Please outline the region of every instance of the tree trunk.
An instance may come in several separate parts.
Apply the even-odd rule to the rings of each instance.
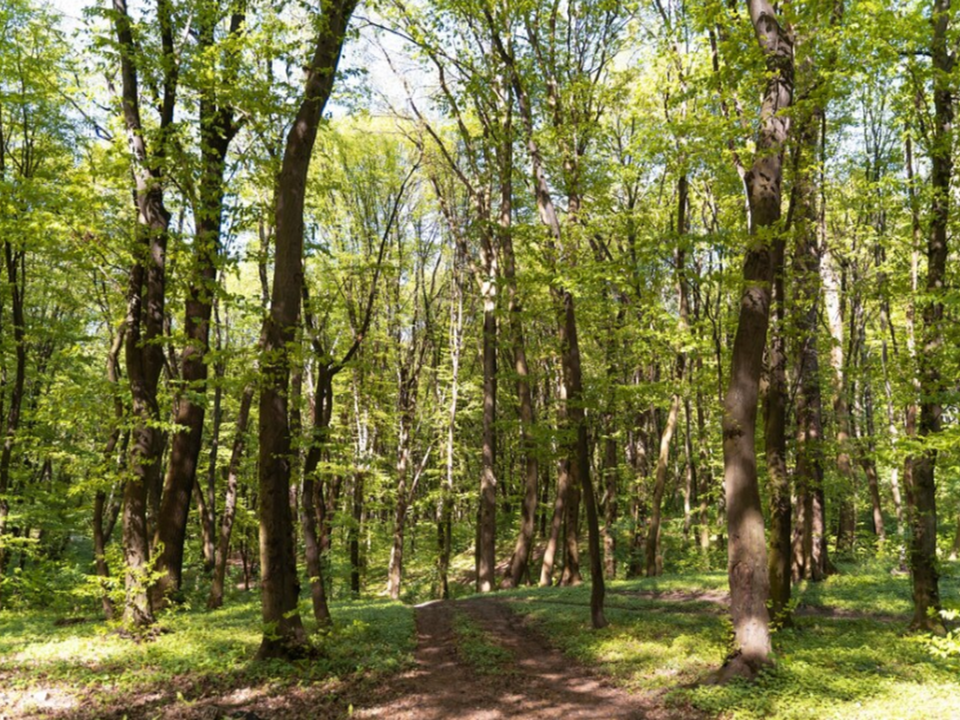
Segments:
[[[774,321],[772,325],[768,347],[769,381],[765,398],[765,442],[770,510],[770,533],[768,567],[770,587],[770,615],[780,622],[789,622],[788,610],[791,594],[791,494],[786,461],[786,416],[787,394],[785,324],[786,320],[785,303],[784,261],[785,243],[781,234],[773,240],[772,248]]]
[[[927,274],[925,287],[927,294],[923,309],[923,349],[919,356],[920,409],[918,431],[923,440],[935,439],[941,430],[943,409],[941,396],[945,387],[940,372],[940,357],[944,344],[942,325],[945,311],[943,298],[948,252],[948,226],[950,218],[950,189],[953,171],[953,80],[951,76],[954,59],[948,47],[951,6],[950,0],[934,0],[932,21],[933,27],[932,49],[934,106],[933,141],[931,145],[931,217],[927,245]],[[943,619],[940,614],[939,577],[937,553],[937,521],[935,473],[937,449],[927,446],[912,461],[912,533],[909,562],[913,573],[914,616],[910,627],[939,633],[944,633]]]
[[[236,508],[240,465],[245,447],[249,415],[253,399],[254,387],[251,383],[244,389],[236,425],[236,431],[228,471],[224,505],[221,521],[219,544],[216,554],[217,561],[213,581],[207,603],[209,609],[219,608],[223,604],[224,585],[229,556],[230,543]]]
[[[826,575],[826,539],[824,533],[823,494],[823,439],[822,406],[818,344],[821,288],[821,252],[817,236],[819,221],[814,160],[819,154],[822,108],[816,107],[800,118],[797,133],[798,168],[795,190],[793,275],[795,279],[792,312],[796,338],[795,371],[798,387],[795,404],[796,428],[796,455],[795,482],[797,498],[796,530],[793,545],[792,580],[806,579],[820,582]]]
[[[462,344],[463,322],[463,296],[459,268],[455,267],[452,288],[450,344],[451,367],[450,402],[447,424],[445,481],[442,488],[438,517],[439,575],[440,595],[442,599],[449,599],[450,595],[448,574],[452,547],[452,516],[455,485],[455,452],[456,418],[458,409],[460,357]]]
[[[159,377],[165,362],[161,339],[164,335],[166,250],[170,217],[164,203],[162,172],[165,156],[165,136],[174,119],[178,68],[174,55],[171,9],[166,2],[158,5],[164,66],[160,107],[160,138],[152,153],[148,150],[141,118],[137,68],[137,50],[125,0],[113,0],[114,24],[119,47],[124,126],[133,161],[134,195],[138,215],[134,261],[129,274],[125,357],[131,393],[133,426],[131,433],[130,477],[124,486],[123,541],[126,569],[124,622],[128,625],[145,625],[154,622],[147,584],[149,545],[147,519],[148,494],[160,487],[162,458],[165,441],[157,398]]]
[[[160,505],[154,545],[157,550],[156,569],[160,575],[153,589],[155,607],[162,607],[181,587],[184,546],[191,494],[197,482],[197,463],[201,449],[207,400],[206,391],[208,372],[209,332],[214,298],[217,292],[217,269],[223,208],[225,167],[229,146],[237,130],[234,126],[232,108],[220,106],[210,90],[201,94],[199,109],[201,167],[198,204],[195,209],[196,229],[186,297],[183,328],[187,340],[181,356],[180,380],[183,384],[175,415],[177,430],[173,436],[169,464]],[[209,13],[200,13],[199,44],[201,51],[214,48],[215,18]],[[238,33],[243,15],[233,15],[230,34]]]
[[[494,590],[496,581],[496,500],[497,480],[495,470],[496,458],[497,345],[496,297],[497,267],[491,240],[488,236],[484,243],[485,266],[486,276],[483,281],[482,294],[483,307],[482,356],[483,378],[483,417],[482,458],[477,558],[478,562],[477,591],[482,593]]]
[[[545,549],[541,567],[541,571],[539,583],[541,587],[551,586],[557,549],[565,511],[565,503],[569,494],[570,478],[566,460],[559,462],[558,483],[552,518],[550,526],[550,532]]]
[[[25,284],[25,268],[24,263],[26,251],[22,249],[14,250],[10,242],[5,240],[3,244],[7,279],[10,290],[13,327],[13,338],[15,346],[15,359],[14,381],[10,393],[10,404],[4,421],[3,434],[3,444],[0,450],[0,578],[5,572],[7,561],[7,555],[3,545],[3,539],[9,514],[10,466],[17,433],[19,427],[26,375],[27,348],[25,340],[24,300]]]
[[[789,32],[779,24],[772,5],[765,0],[748,0],[747,4],[758,41],[765,57],[768,74],[762,105],[760,129],[754,163],[744,177],[750,213],[750,236],[743,269],[744,285],[739,312],[739,320],[731,354],[730,380],[724,404],[723,429],[724,473],[727,516],[728,562],[734,641],[732,652],[720,673],[720,680],[738,676],[752,677],[770,661],[771,641],[766,601],[769,595],[766,543],[754,448],[759,383],[769,316],[773,270],[770,235],[780,230],[783,146],[789,134],[789,118],[785,113],[793,98],[793,41]]]
[[[500,248],[508,300],[508,314],[514,360],[514,369],[517,377],[516,384],[524,474],[524,492],[521,510],[521,523],[509,569],[502,583],[503,587],[517,587],[528,572],[528,565],[532,548],[537,510],[539,467],[535,435],[535,415],[530,383],[530,377],[522,319],[522,304],[516,282],[516,263],[510,226],[511,219],[508,199],[512,198],[512,185],[511,181],[512,153],[502,183]],[[505,154],[512,146],[506,143]]]
[[[406,386],[406,382],[401,382],[401,413],[398,437],[398,457],[396,469],[397,477],[397,493],[394,520],[393,539],[388,569],[387,593],[394,601],[399,599],[402,579],[405,525],[408,506],[407,478],[410,452],[409,443],[409,436],[412,420],[406,407],[402,395]]]
[[[664,492],[669,461],[669,451],[678,420],[681,398],[678,392],[673,397],[665,426],[661,437],[658,458],[655,473],[655,481],[651,503],[651,512],[648,524],[645,546],[645,573],[647,577],[653,577],[662,574],[662,556],[660,550],[660,533],[662,500]],[[678,363],[681,367],[682,375],[682,364]]]
[[[313,57],[308,69],[303,98],[288,135],[275,193],[275,230],[276,248],[270,310],[263,327],[259,427],[259,500],[262,616],[266,628],[258,655],[259,659],[299,655],[307,641],[297,606],[299,590],[289,497],[292,456],[286,392],[290,371],[289,347],[294,340],[300,308],[303,278],[303,212],[307,174],[320,120],[332,88],[349,18],[356,0],[336,0],[325,6],[323,28],[316,39]]]

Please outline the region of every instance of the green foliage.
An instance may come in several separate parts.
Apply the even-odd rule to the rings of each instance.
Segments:
[[[513,657],[511,652],[498,643],[490,633],[485,631],[464,611],[459,609],[454,613],[453,626],[457,651],[462,661],[469,666],[476,672],[485,675],[501,675],[509,671],[509,666]]]
[[[960,686],[960,661],[952,650],[956,634],[943,638],[919,637],[903,633],[911,612],[909,578],[889,574],[890,566],[849,565],[823,583],[803,585],[795,590],[798,610],[793,627],[780,629],[774,636],[776,665],[752,683],[734,682],[723,686],[697,685],[724,660],[728,621],[722,600],[726,578],[721,574],[688,574],[610,583],[606,614],[612,625],[600,631],[588,630],[588,587],[513,591],[512,609],[533,617],[548,637],[569,655],[612,676],[619,685],[637,691],[667,691],[668,702],[692,706],[709,714],[735,718],[921,718],[950,715]],[[944,585],[956,594],[957,578],[944,577]]]
[[[246,596],[217,611],[181,608],[160,618],[163,631],[152,640],[136,642],[118,635],[112,626],[89,621],[60,627],[55,623],[64,616],[46,612],[5,612],[0,615],[0,673],[13,682],[13,689],[54,688],[64,693],[73,708],[81,702],[102,708],[115,707],[125,696],[147,692],[169,692],[172,686],[185,687],[182,700],[191,701],[212,693],[258,685],[272,687],[272,693],[280,693],[285,686],[324,681],[364,673],[380,674],[397,672],[411,663],[415,639],[412,609],[396,603],[373,601],[335,603],[332,609],[337,625],[330,631],[312,638],[318,654],[308,662],[250,662],[260,642],[260,609],[255,597]]]

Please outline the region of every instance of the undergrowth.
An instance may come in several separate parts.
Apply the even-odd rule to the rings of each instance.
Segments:
[[[909,577],[890,573],[890,566],[874,563],[858,566],[848,565],[822,583],[805,583],[794,589],[799,608],[794,627],[781,629],[774,636],[776,666],[751,684],[736,682],[719,687],[698,684],[722,663],[726,650],[727,609],[720,594],[726,587],[726,573],[697,573],[609,583],[605,613],[611,626],[597,632],[589,628],[589,583],[576,588],[523,589],[512,592],[514,610],[533,617],[549,639],[567,654],[613,678],[616,683],[633,691],[661,693],[668,704],[692,706],[708,715],[726,718],[843,719],[926,720],[930,718],[960,718],[960,654],[953,653],[955,632],[944,639],[907,633],[911,607]],[[960,599],[960,565],[944,564],[940,591],[947,607]]]

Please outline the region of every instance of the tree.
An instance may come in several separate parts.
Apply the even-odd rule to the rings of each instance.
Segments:
[[[750,169],[744,174],[750,217],[750,237],[743,268],[744,285],[740,302],[738,325],[731,353],[730,379],[724,403],[723,437],[725,490],[727,510],[728,566],[735,645],[718,677],[723,680],[737,676],[753,677],[769,660],[771,645],[767,601],[769,585],[763,515],[761,509],[754,442],[759,383],[770,312],[771,292],[775,269],[774,244],[780,244],[782,159],[790,125],[785,112],[792,103],[794,75],[792,35],[767,0],[747,0],[749,13],[768,73],[763,96],[757,151]]]
[[[297,607],[299,589],[294,548],[290,528],[292,523],[289,496],[292,457],[287,392],[290,369],[289,345],[294,339],[298,323],[303,279],[304,197],[311,156],[324,108],[331,94],[349,20],[355,5],[354,0],[334,0],[318,16],[312,57],[307,68],[302,99],[287,136],[280,173],[275,186],[275,238],[276,250],[269,315],[265,318],[261,340],[261,372],[259,414],[259,499],[262,613],[266,630],[257,657],[264,658],[295,655],[303,651],[306,637]]]

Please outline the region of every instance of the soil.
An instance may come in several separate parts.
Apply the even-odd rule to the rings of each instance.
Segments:
[[[522,618],[511,611],[506,602],[493,598],[477,598],[456,603],[434,602],[418,607],[416,616],[418,639],[415,669],[392,680],[383,702],[355,709],[352,717],[397,720],[499,720],[505,718],[561,719],[648,719],[688,718],[693,716],[690,708],[667,709],[652,696],[631,695],[563,655],[553,647]],[[456,611],[463,612],[509,653],[510,659],[490,674],[481,673],[464,661],[458,652],[453,624]]]
[[[208,686],[188,675],[173,678],[161,687],[143,688],[100,706],[92,696],[78,699],[49,692],[5,697],[0,676],[0,718],[44,718],[62,720],[135,720],[143,718],[162,720],[331,720],[350,718],[393,720],[497,720],[516,717],[533,720],[674,720],[703,718],[691,707],[665,707],[660,696],[631,694],[559,652],[525,618],[512,612],[507,601],[487,596],[455,602],[437,601],[416,607],[417,645],[414,668],[391,677],[363,675],[300,686],[266,684],[226,687]],[[456,613],[466,613],[490,640],[507,651],[492,673],[481,673],[460,656],[454,631]],[[184,703],[177,695],[196,699]]]

